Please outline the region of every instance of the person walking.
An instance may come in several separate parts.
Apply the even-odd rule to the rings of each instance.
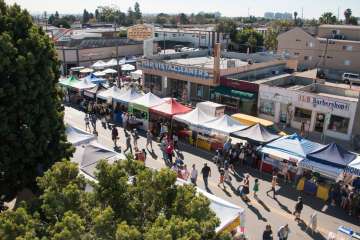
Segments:
[[[225,173],[224,169],[222,168],[220,168],[219,171],[220,174],[218,186],[219,188],[221,184],[222,185],[224,190],[226,188],[224,183]]]
[[[295,210],[294,213],[295,217],[295,221],[299,221],[298,222],[302,219],[300,219],[301,212],[303,208],[303,204],[302,197],[298,197],[298,200],[295,206]]]
[[[255,179],[253,189],[254,195],[253,193],[255,199],[256,197],[257,199],[257,193],[259,190],[259,179]]]
[[[190,177],[191,183],[195,185],[196,187],[197,183],[196,185],[197,180],[198,172],[194,163],[192,166],[191,174],[190,172]]]
[[[135,128],[132,133],[133,139],[133,141],[134,147],[138,147],[137,140],[138,142],[139,137],[137,129]]]
[[[187,167],[186,163],[181,170],[181,178],[186,181],[188,180],[190,174],[187,168]]]
[[[207,163],[204,163],[204,167],[202,168],[201,172],[203,176],[203,180],[205,185],[205,188],[208,188],[208,177],[211,176],[211,170],[209,166],[208,167]]]
[[[249,175],[246,175],[245,179],[240,192],[241,197],[245,199],[246,201],[249,200],[247,196],[250,193],[249,188],[250,181],[249,180]]]
[[[87,114],[85,114],[85,119],[84,117],[85,125],[85,131],[87,131],[91,132],[90,123],[89,115]]]
[[[171,142],[169,143],[168,144],[165,150],[167,155],[167,158],[170,163],[171,164],[172,164],[173,152],[174,154],[173,150],[173,146]]]
[[[285,225],[280,227],[277,233],[279,240],[287,240],[290,233],[290,228],[289,230],[288,224]]]
[[[273,193],[273,199],[276,199],[276,190],[277,180],[277,176],[275,175],[273,175],[271,183],[271,189],[266,192],[267,196],[268,194],[268,193],[272,191]]]
[[[112,134],[112,140],[114,144],[114,148],[117,148],[118,132],[117,127],[114,125],[112,129],[111,136]]]
[[[153,151],[152,141],[153,139],[153,135],[151,131],[152,130],[147,130],[146,136],[147,140],[146,147],[148,149],[149,144],[151,148],[152,153]]]
[[[174,148],[175,150],[179,150],[178,143],[178,137],[176,133],[173,133],[172,137],[173,141]]]
[[[273,240],[273,235],[272,235],[273,233],[271,227],[271,225],[266,225],[266,227],[263,233],[263,240]]]
[[[317,214],[315,210],[311,215],[310,218],[309,224],[307,226],[306,231],[307,231],[309,227],[310,229],[312,234],[316,233],[317,229]]]
[[[125,148],[124,153],[128,151],[129,149],[130,151],[131,155],[133,153],[132,150],[131,142],[131,138],[129,134],[126,134],[126,150]]]

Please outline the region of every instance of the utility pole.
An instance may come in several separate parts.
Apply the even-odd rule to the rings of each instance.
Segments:
[[[300,18],[304,19],[304,8],[302,6],[301,11],[302,17]]]

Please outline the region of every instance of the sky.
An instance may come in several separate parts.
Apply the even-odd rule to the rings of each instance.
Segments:
[[[296,10],[301,18],[302,8],[304,18],[318,18],[324,12],[331,11],[337,16],[339,8],[340,10],[340,18],[343,18],[343,13],[346,8],[351,8],[354,16],[360,16],[360,0],[138,0],[142,13],[158,13],[162,12],[169,13],[178,13],[182,12],[187,13],[196,13],[201,11],[206,12],[214,12],[219,11],[224,16],[234,17],[235,16],[248,16],[248,14],[256,16],[263,16],[265,12],[288,12],[292,13]],[[49,0],[5,0],[8,4],[16,3],[27,9],[32,13],[40,13],[46,11],[50,13],[57,11],[61,14],[82,13],[85,8],[89,11],[93,11],[99,6],[116,6],[125,12],[131,5],[132,7],[137,0],[63,0],[59,1]]]

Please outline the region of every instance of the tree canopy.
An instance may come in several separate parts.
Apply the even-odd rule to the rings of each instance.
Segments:
[[[157,172],[146,168],[139,162],[129,159],[110,164],[102,160],[97,166],[96,178],[98,182],[91,182],[92,191],[85,191],[86,181],[83,176],[79,175],[77,164],[66,161],[56,163],[43,176],[38,178],[38,185],[42,193],[36,208],[21,207],[14,211],[6,211],[0,214],[0,238],[4,240],[23,239],[115,239],[123,240],[184,239],[228,239],[226,235],[219,236],[215,233],[215,229],[219,224],[219,220],[209,208],[209,200],[202,195],[198,194],[193,186],[187,185],[181,186],[176,184],[176,174],[168,169],[163,169]]]
[[[56,162],[71,155],[70,144],[66,143],[65,129],[63,121],[63,112],[60,97],[60,92],[56,86],[59,76],[59,66],[53,44],[43,31],[32,22],[31,16],[17,5],[7,6],[4,1],[0,0],[0,78],[0,137],[1,141],[0,148],[0,169],[5,172],[2,181],[0,179],[0,189],[7,187],[14,191],[18,188],[24,186],[33,186],[36,177]]]
[[[324,13],[323,13],[319,19],[320,24],[336,24],[338,20],[337,19],[335,15],[332,15],[334,14],[330,12],[326,12]]]
[[[247,28],[237,32],[235,36],[233,42],[237,43],[238,45],[239,51],[243,52],[247,52],[247,48],[248,50],[249,48],[250,52],[256,52],[258,48],[263,46],[264,40],[263,35],[255,31],[255,30],[251,28]]]

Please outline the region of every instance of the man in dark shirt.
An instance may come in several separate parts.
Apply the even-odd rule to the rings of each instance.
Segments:
[[[208,167],[206,163],[205,163],[203,168],[202,168],[201,172],[203,176],[203,180],[206,188],[208,188],[208,177],[211,176],[211,171],[210,167]]]

